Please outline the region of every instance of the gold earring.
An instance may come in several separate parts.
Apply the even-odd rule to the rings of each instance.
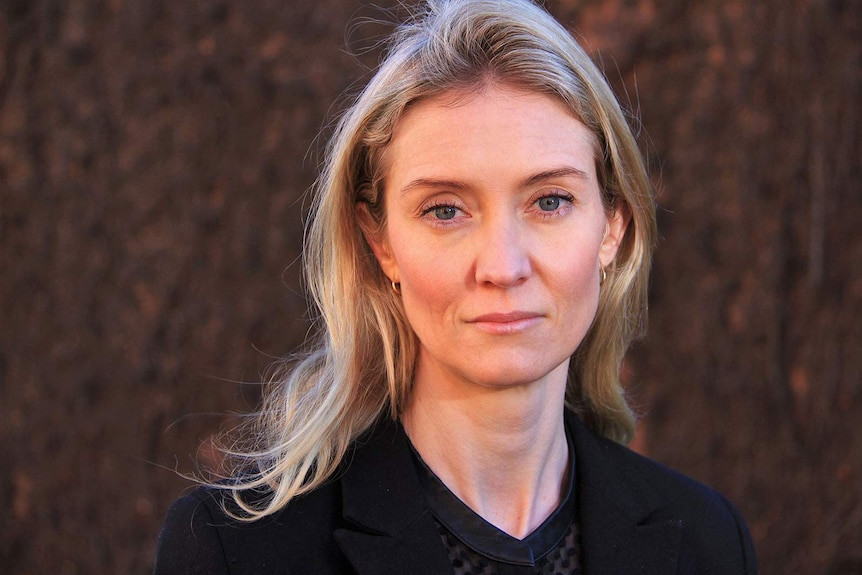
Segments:
[[[600,287],[606,282],[607,278],[607,273],[605,268],[604,267],[600,267]]]
[[[392,289],[395,294],[400,295],[401,291],[400,282],[391,281],[391,285]]]

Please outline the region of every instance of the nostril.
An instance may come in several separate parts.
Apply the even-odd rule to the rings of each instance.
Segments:
[[[506,288],[515,286],[522,282],[529,276],[531,271],[530,262],[525,251],[519,242],[506,239],[496,239],[487,244],[485,248],[480,250],[477,257],[476,274],[477,282]]]

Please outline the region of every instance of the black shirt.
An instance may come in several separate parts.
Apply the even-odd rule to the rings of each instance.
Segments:
[[[448,551],[455,575],[577,575],[581,573],[579,557],[579,533],[576,510],[575,483],[575,453],[569,440],[569,466],[566,493],[558,508],[531,534],[520,540],[504,532],[484,519],[452,493],[424,462],[414,448],[413,453],[420,479],[436,521],[441,538]]]

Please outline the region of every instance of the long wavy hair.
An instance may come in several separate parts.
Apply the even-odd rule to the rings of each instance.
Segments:
[[[381,231],[386,225],[382,198],[385,173],[382,156],[405,109],[413,103],[449,91],[479,89],[494,81],[545,94],[561,101],[595,136],[597,173],[606,211],[626,209],[632,216],[614,263],[608,267],[593,325],[571,360],[566,402],[596,432],[624,444],[632,438],[635,420],[619,380],[620,365],[630,342],[642,332],[645,323],[648,276],[656,233],[653,194],[637,144],[624,114],[602,74],[568,31],[543,9],[527,0],[430,0],[393,34],[387,53],[373,78],[341,117],[327,147],[324,166],[313,190],[313,203],[304,252],[308,288],[319,313],[318,337],[306,357],[280,365],[271,377],[261,410],[254,415],[246,442],[224,450],[234,465],[230,480],[217,485],[232,490],[242,518],[249,521],[274,513],[295,497],[318,487],[335,473],[350,444],[381,417],[397,418],[410,395],[418,344],[403,309],[365,239],[357,217],[358,203],[365,203],[374,223]],[[250,489],[265,497],[245,497]]]

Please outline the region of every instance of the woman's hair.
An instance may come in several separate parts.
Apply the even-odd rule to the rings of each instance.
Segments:
[[[594,323],[572,359],[566,401],[594,431],[625,444],[633,436],[634,420],[619,380],[620,364],[631,341],[642,332],[645,320],[648,275],[656,232],[652,191],[637,145],[619,105],[602,74],[570,34],[544,10],[527,0],[429,0],[411,20],[399,27],[376,74],[342,116],[327,147],[324,167],[315,188],[304,253],[309,291],[319,312],[319,338],[310,354],[299,361],[282,365],[273,376],[261,411],[255,416],[249,445],[225,450],[238,466],[231,481],[219,485],[231,489],[244,519],[254,519],[276,512],[292,498],[315,488],[333,475],[351,443],[385,413],[396,419],[409,398],[418,344],[400,302],[365,239],[357,215],[358,205],[364,202],[376,233],[385,229],[383,193],[386,168],[382,158],[397,123],[409,105],[445,92],[478,90],[497,82],[548,95],[562,102],[595,136],[597,173],[606,211],[627,210],[632,217],[614,262],[608,267]],[[269,494],[251,501],[242,495],[247,489]]]

